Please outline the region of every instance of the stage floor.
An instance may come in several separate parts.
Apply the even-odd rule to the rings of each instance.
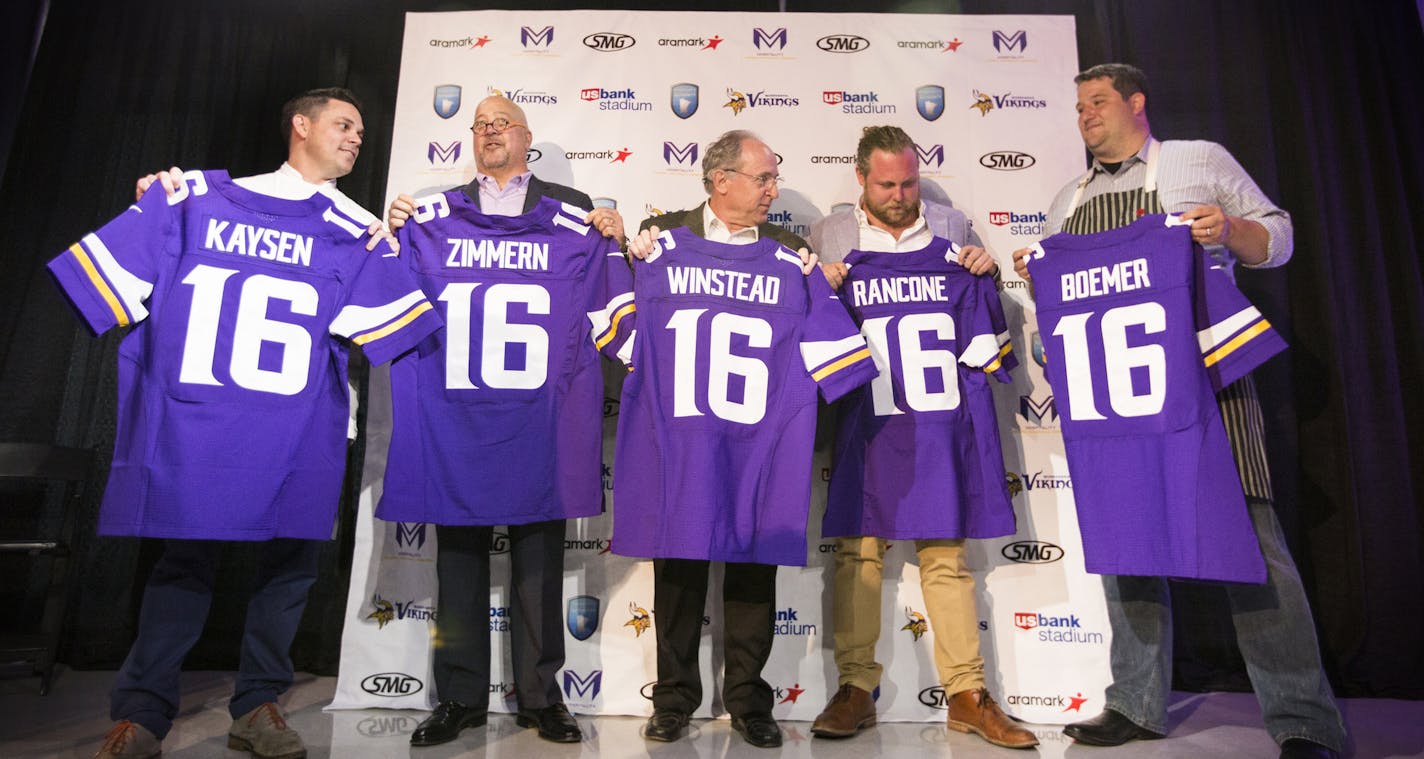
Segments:
[[[405,757],[416,759],[566,757],[721,759],[777,756],[828,759],[937,756],[964,759],[1017,756],[1066,757],[1073,759],[1184,759],[1276,757],[1279,752],[1262,727],[1259,709],[1252,694],[1219,693],[1203,694],[1173,693],[1170,715],[1172,730],[1169,739],[1110,748],[1080,747],[1062,735],[1060,727],[1032,726],[1041,742],[1035,751],[1014,752],[987,744],[976,737],[947,730],[943,724],[886,723],[846,741],[811,740],[808,723],[782,721],[785,744],[780,750],[757,749],[744,743],[725,720],[695,721],[689,738],[670,744],[647,743],[641,736],[641,717],[579,717],[585,736],[581,745],[555,744],[539,740],[534,730],[519,729],[510,715],[492,715],[488,726],[464,731],[457,742],[414,750],[407,741],[424,712],[384,710],[322,712],[334,693],[335,678],[299,674],[297,683],[283,700],[293,726],[302,734],[312,758],[354,759]],[[61,671],[49,696],[38,696],[38,678],[12,676],[0,681],[0,757],[7,759],[91,757],[111,723],[107,716],[107,694],[114,672],[77,672]],[[165,743],[163,755],[172,759],[248,756],[226,748],[227,704],[234,676],[227,672],[184,673],[182,713]],[[1352,698],[1341,703],[1353,740],[1353,755],[1359,759],[1424,756],[1424,702]]]

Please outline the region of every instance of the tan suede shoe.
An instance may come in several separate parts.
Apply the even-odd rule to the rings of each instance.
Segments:
[[[848,683],[842,685],[813,723],[811,731],[816,737],[829,738],[844,738],[853,736],[866,727],[874,726],[878,721],[874,702],[870,693]]]
[[[1009,748],[1029,748],[1038,744],[1037,738],[1029,731],[1019,726],[1002,711],[985,687],[957,692],[950,697],[948,711],[948,727],[956,731],[976,733],[992,744]]]

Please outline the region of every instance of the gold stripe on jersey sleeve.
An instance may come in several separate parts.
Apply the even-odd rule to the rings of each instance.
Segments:
[[[1249,341],[1270,328],[1270,323],[1262,319],[1204,357],[1204,366],[1209,367],[1223,359]]]
[[[88,253],[76,242],[69,247],[70,251],[86,274],[94,288],[105,301],[115,315],[117,326],[127,326],[131,323],[121,301],[101,275]]]
[[[1005,343],[1000,349],[998,354],[994,360],[983,368],[984,373],[992,373],[998,370],[1001,366],[1004,358],[1008,356],[1012,351],[1012,343]]]
[[[352,342],[358,345],[363,345],[391,334],[402,328],[433,307],[429,301],[423,300],[405,314],[383,327],[361,335],[352,339]]]
[[[870,358],[871,354],[869,348],[867,347],[846,356],[823,367],[819,370],[812,374],[812,379],[818,382],[825,377],[836,372],[845,367],[866,359]]]
[[[614,339],[618,332],[619,324],[622,318],[636,311],[636,305],[633,303],[629,303],[617,310],[611,319],[609,328],[595,342],[596,348],[601,349]]]

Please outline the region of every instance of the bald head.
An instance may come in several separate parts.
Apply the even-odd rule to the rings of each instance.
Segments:
[[[494,178],[502,186],[511,178],[527,171],[527,154],[532,141],[532,133],[529,129],[527,117],[520,106],[502,95],[491,95],[481,101],[477,107],[472,128],[477,170]],[[496,132],[496,126],[501,120],[509,122],[504,130]]]

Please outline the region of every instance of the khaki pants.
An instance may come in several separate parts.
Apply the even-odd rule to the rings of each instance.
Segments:
[[[935,632],[934,657],[940,681],[948,695],[984,686],[984,665],[979,649],[974,579],[967,566],[963,540],[915,540],[920,564],[921,584],[930,628]],[[886,540],[874,537],[838,537],[833,594],[833,640],[840,685],[848,683],[871,693],[878,686],[883,668],[874,658],[881,627],[881,585]]]

